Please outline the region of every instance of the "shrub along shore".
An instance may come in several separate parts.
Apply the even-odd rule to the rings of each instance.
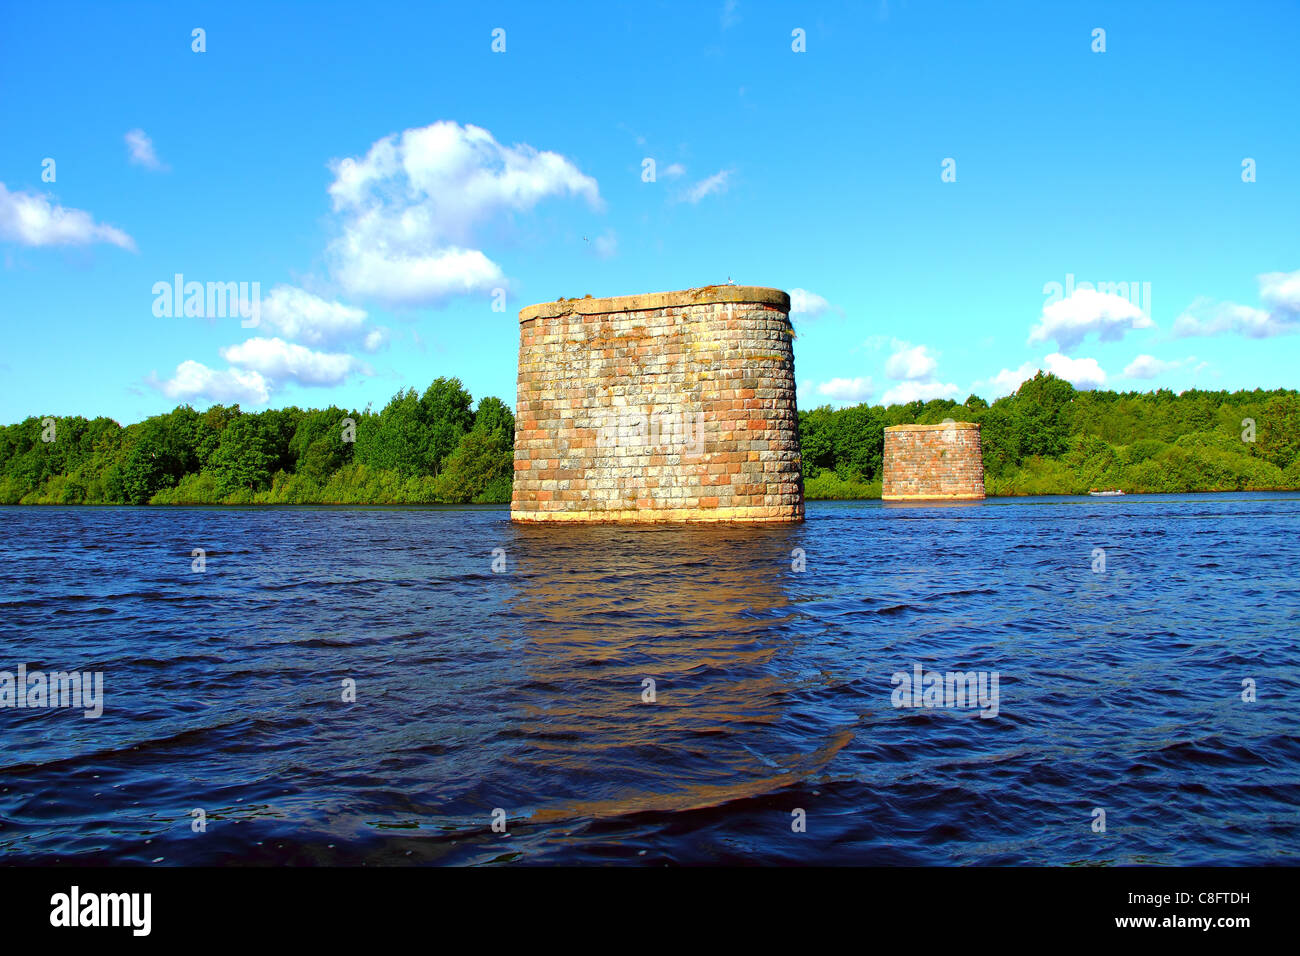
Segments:
[[[411,388],[396,394],[382,411],[289,408],[251,413],[219,404],[200,412],[186,405],[125,427],[108,418],[34,417],[0,428],[0,504],[484,504],[509,502],[513,472],[513,414],[501,400],[488,396],[475,405],[459,379],[438,378],[422,394]],[[1300,392],[1292,390],[1149,392],[1078,391],[1067,382],[1041,372],[1013,394],[989,404],[977,396],[888,406],[822,407],[799,413],[807,499],[879,499],[885,426],[968,420],[981,423],[986,492],[996,495],[1081,494],[1093,489],[1120,488],[1130,493],[1277,490],[1300,490]]]

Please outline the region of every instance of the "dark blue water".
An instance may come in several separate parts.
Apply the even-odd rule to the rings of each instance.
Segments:
[[[0,669],[102,671],[105,709],[97,720],[70,709],[0,709],[0,863],[424,863],[1295,864],[1300,854],[1300,494],[1083,498],[1006,499],[949,508],[810,502],[805,526],[773,528],[513,527],[501,509],[0,509]],[[923,669],[999,673],[999,710],[893,707],[891,674]],[[192,572],[192,548],[206,549],[206,571]],[[356,703],[341,701],[343,680],[356,680]],[[1245,678],[1256,681],[1257,702],[1242,702]],[[644,679],[655,681],[655,703],[642,702]],[[807,832],[793,832],[794,810],[804,811]],[[192,829],[193,810],[204,810],[206,832]],[[1095,809],[1105,810],[1106,832],[1094,832]],[[793,550],[803,549],[806,570],[792,570]],[[494,549],[503,549],[505,571],[493,573]],[[499,808],[507,833],[490,827]]]

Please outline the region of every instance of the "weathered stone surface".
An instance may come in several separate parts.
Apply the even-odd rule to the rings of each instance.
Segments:
[[[708,522],[723,521],[787,522],[802,520],[804,511],[788,294],[775,289],[715,285],[700,289],[601,299],[566,299],[522,309],[511,519],[521,521]]]
[[[980,499],[985,497],[980,428],[978,423],[957,422],[929,425],[906,425],[890,426],[885,429],[882,498],[887,500]]]

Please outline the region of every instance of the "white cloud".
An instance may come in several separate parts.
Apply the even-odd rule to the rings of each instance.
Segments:
[[[728,29],[740,21],[741,18],[738,12],[739,5],[738,0],[724,0],[721,16],[721,23],[723,30]]]
[[[372,352],[387,341],[386,329],[367,327],[367,314],[364,310],[335,301],[329,301],[294,286],[277,285],[261,303],[261,319],[273,330],[287,338],[313,346],[328,346],[361,339],[366,349]]]
[[[882,405],[905,404],[915,400],[926,401],[939,398],[955,398],[960,394],[957,385],[938,381],[935,376],[938,365],[937,358],[925,345],[916,345],[904,340],[876,335],[867,339],[863,345],[872,350],[880,350],[887,342],[893,353],[885,361],[885,376],[900,382],[884,392],[880,400]]]
[[[805,319],[815,319],[831,311],[843,314],[839,307],[833,305],[822,296],[808,290],[800,288],[792,288],[790,292],[791,316],[801,316]]]
[[[1287,327],[1287,321],[1278,321],[1269,311],[1233,303],[1215,303],[1207,299],[1202,298],[1194,301],[1185,312],[1176,319],[1173,326],[1173,334],[1177,337],[1208,336],[1226,333],[1236,333],[1252,338],[1266,338],[1294,330]]]
[[[961,392],[955,384],[948,384],[931,381],[927,382],[904,381],[886,391],[881,400],[882,405],[906,404],[913,401],[929,401],[935,399],[957,398]]]
[[[937,358],[930,354],[927,347],[923,345],[913,346],[909,343],[895,341],[894,346],[897,350],[886,360],[885,368],[886,376],[898,380],[916,381],[930,379],[937,368]]]
[[[126,133],[124,138],[127,145],[129,161],[133,164],[142,166],[152,170],[163,170],[167,168],[158,158],[152,141],[142,129],[137,128]]]
[[[685,174],[686,170],[684,166],[680,163],[672,163],[664,169],[660,175],[669,178],[677,178]]]
[[[481,251],[447,247],[429,255],[402,254],[386,246],[367,247],[365,240],[355,235],[350,235],[333,249],[338,255],[336,277],[353,294],[378,300],[389,305],[410,305],[435,303],[454,296],[488,292],[494,288],[505,286],[505,276],[501,269]]]
[[[1290,273],[1275,272],[1262,274],[1257,277],[1260,287],[1260,297],[1270,308],[1300,315],[1300,270]]]
[[[1038,325],[1031,330],[1027,344],[1038,344],[1054,339],[1062,351],[1067,351],[1081,343],[1088,334],[1097,333],[1101,341],[1118,341],[1130,329],[1152,328],[1155,324],[1138,306],[1123,296],[1089,289],[1075,289],[1069,297],[1060,299],[1045,306]]]
[[[1197,360],[1194,356],[1179,360],[1162,360],[1148,354],[1139,354],[1124,368],[1123,375],[1130,378],[1150,379],[1174,370],[1190,365]]]
[[[0,181],[0,238],[28,246],[75,245],[104,242],[132,251],[136,249],[135,241],[124,232],[112,226],[96,223],[89,213],[81,210],[62,207],[45,196],[27,192],[10,192]]]
[[[444,121],[381,138],[363,157],[339,159],[330,164],[335,178],[329,189],[335,211],[342,215],[342,234],[329,248],[336,276],[348,292],[398,306],[435,303],[456,295],[483,293],[505,284],[504,272],[485,253],[474,248],[476,233],[494,217],[530,210],[544,198],[559,196],[582,197],[593,209],[603,208],[596,181],[582,173],[568,158],[524,144],[504,147],[489,132],[475,126]]]
[[[805,386],[811,386],[815,389],[816,394],[840,402],[855,402],[859,403],[869,399],[874,390],[873,381],[868,377],[857,377],[853,378],[834,378],[828,381],[816,384],[814,387],[811,382],[806,382]]]
[[[683,197],[684,201],[696,204],[709,195],[726,191],[728,180],[731,174],[731,170],[722,170],[711,176],[697,182],[687,189]]]
[[[288,381],[311,386],[333,386],[344,382],[351,373],[365,370],[363,364],[349,354],[313,351],[301,345],[288,343],[278,338],[258,338],[249,339],[242,343],[220,349],[221,356],[229,363],[256,374],[276,386]]]
[[[934,377],[938,363],[926,346],[915,346],[908,342],[896,338],[887,340],[894,351],[885,364],[885,371],[888,377],[902,381],[888,389],[879,399],[882,405],[904,404],[915,400],[926,401],[939,398],[957,398],[961,392],[956,384],[939,382]],[[866,401],[875,390],[871,378],[837,378],[816,386],[817,393],[842,401]],[[873,337],[864,344],[871,348],[882,348],[886,340],[880,337]],[[812,383],[805,383],[805,390]]]
[[[1073,384],[1077,388],[1087,390],[1105,384],[1107,376],[1095,358],[1082,358],[1074,359],[1060,353],[1053,353],[1045,358],[1046,371]]]
[[[1046,356],[1042,363],[1026,362],[1016,369],[1003,369],[989,380],[976,382],[976,386],[993,386],[995,397],[1014,393],[1023,382],[1033,377],[1038,371],[1043,370],[1069,382],[1081,390],[1088,390],[1104,384],[1107,377],[1097,361],[1091,358],[1073,359],[1059,352]]]
[[[1023,382],[1033,377],[1040,368],[1039,363],[1027,362],[1017,369],[1004,369],[988,380],[980,382],[975,382],[976,386],[987,385],[994,387],[994,396],[1001,396],[1014,393]]]
[[[1235,333],[1251,338],[1267,338],[1300,331],[1300,270],[1290,273],[1275,272],[1257,275],[1263,309],[1229,302],[1216,303],[1204,298],[1195,300],[1174,322],[1173,335],[1181,337]]]
[[[190,401],[201,398],[220,403],[234,403],[258,405],[268,403],[270,396],[270,388],[263,376],[255,371],[243,371],[236,369],[214,370],[194,360],[187,360],[178,365],[174,375],[166,381],[159,381],[155,375],[150,375],[146,381],[169,398],[179,401]]]

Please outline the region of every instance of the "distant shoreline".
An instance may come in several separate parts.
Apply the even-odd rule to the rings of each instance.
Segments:
[[[423,393],[402,389],[381,411],[289,408],[246,413],[237,406],[214,405],[201,413],[188,405],[125,427],[107,418],[32,418],[0,428],[0,504],[309,505],[339,506],[505,504],[512,496],[515,474],[531,465],[532,448],[516,459],[514,414],[504,402],[489,395],[476,404],[457,378],[436,378]],[[960,404],[951,398],[884,406],[821,407],[797,411],[805,501],[880,500],[882,496],[885,432],[900,425],[978,424],[986,495],[996,498],[1086,494],[1091,489],[1122,489],[1129,494],[1300,491],[1300,393],[1295,390],[1125,393],[1077,390],[1068,382],[1041,372],[991,404],[973,394]],[[628,439],[641,448],[649,438],[643,435]]]
[[[117,508],[135,510],[166,510],[192,508],[267,510],[311,508],[417,508],[433,510],[501,510],[509,508],[509,502],[434,503],[413,501],[401,502],[352,502],[330,501],[306,502],[209,502],[174,502],[153,504],[40,502],[36,503],[0,503],[0,509],[81,508],[88,509]],[[1127,491],[1117,498],[1143,498],[1222,494],[1244,495],[1261,494],[1300,494],[1300,488],[1224,488],[1220,489],[1193,489],[1178,491]],[[900,502],[891,500],[890,505],[976,504],[1003,499],[1056,498],[1095,499],[1087,493],[1063,492],[989,494],[985,499],[934,499]],[[852,503],[863,501],[882,501],[879,494],[870,496],[835,498],[805,498],[806,502]]]

